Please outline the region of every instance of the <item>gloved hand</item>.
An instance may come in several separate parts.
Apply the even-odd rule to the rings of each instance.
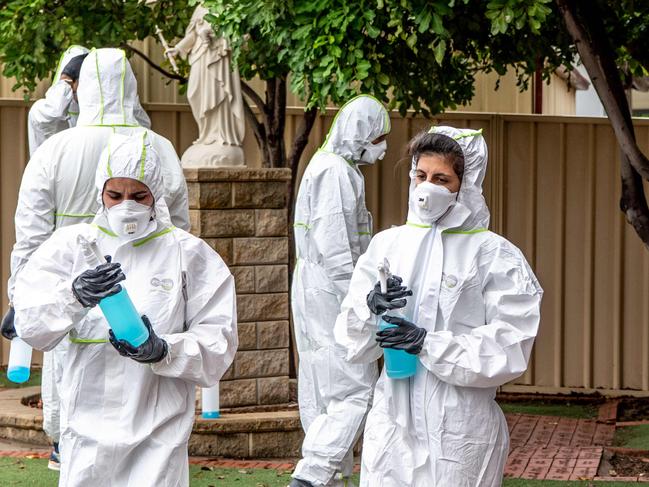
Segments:
[[[402,278],[395,275],[387,279],[387,291],[385,294],[381,293],[380,283],[378,281],[373,290],[367,296],[366,302],[369,308],[374,314],[379,315],[386,311],[405,307],[407,303],[405,297],[412,296],[412,290],[407,289],[407,287],[402,285]]]
[[[2,323],[0,327],[0,332],[3,336],[9,340],[11,340],[17,336],[17,334],[14,325],[14,315],[15,317],[14,309],[11,305],[7,312],[2,319]]]
[[[382,318],[385,322],[398,326],[386,328],[377,332],[377,336],[376,340],[382,348],[389,348],[403,350],[411,354],[416,355],[420,353],[427,333],[425,329],[419,327],[403,318],[391,316],[383,316]]]
[[[142,319],[149,332],[149,336],[146,341],[139,346],[135,347],[125,340],[118,340],[111,329],[109,332],[109,340],[120,355],[130,358],[141,363],[153,363],[160,362],[168,354],[168,347],[166,341],[156,335],[147,316],[143,314]]]
[[[103,298],[119,293],[122,288],[118,283],[124,280],[125,276],[119,263],[111,263],[111,256],[106,256],[107,263],[99,265],[94,269],[90,269],[85,271],[75,278],[72,284],[72,289],[73,293],[77,299],[84,307],[89,308],[96,306]]]

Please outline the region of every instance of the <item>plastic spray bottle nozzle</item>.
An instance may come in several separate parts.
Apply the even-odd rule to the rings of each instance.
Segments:
[[[387,258],[384,258],[382,263],[379,263],[377,267],[379,274],[379,280],[382,294],[387,292],[387,281],[390,276],[390,266]]]
[[[106,260],[100,251],[97,244],[95,240],[89,240],[82,235],[77,236],[77,241],[80,246],[82,250],[83,255],[88,265],[93,266],[99,265],[103,264],[107,262]]]

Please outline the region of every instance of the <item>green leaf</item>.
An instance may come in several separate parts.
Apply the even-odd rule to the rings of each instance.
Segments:
[[[442,39],[437,44],[434,48],[434,52],[435,60],[436,61],[438,65],[442,65],[444,57],[446,50],[446,41]]]
[[[432,19],[432,28],[435,33],[439,35],[445,34],[446,33],[446,29],[444,28],[442,20],[440,16],[436,14],[433,14]]]

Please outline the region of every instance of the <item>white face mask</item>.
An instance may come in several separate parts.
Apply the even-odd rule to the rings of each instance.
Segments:
[[[378,160],[382,160],[386,154],[387,146],[387,142],[385,140],[377,144],[371,144],[362,151],[359,163],[374,164]]]
[[[411,204],[414,211],[423,223],[432,223],[437,221],[451,206],[456,201],[457,193],[451,193],[446,187],[425,181],[419,184],[412,193],[411,200]]]
[[[126,200],[107,209],[107,219],[111,228],[120,238],[128,240],[134,240],[144,236],[154,223],[151,219],[152,215],[152,208],[132,200]]]

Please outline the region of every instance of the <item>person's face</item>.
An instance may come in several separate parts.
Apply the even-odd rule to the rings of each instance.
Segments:
[[[455,193],[459,191],[461,182],[454,170],[451,162],[446,157],[436,154],[428,155],[424,154],[419,157],[416,170],[416,184],[418,185],[425,181],[438,185],[445,186],[450,192]]]
[[[106,183],[102,195],[103,202],[106,208],[110,208],[126,200],[132,200],[138,203],[151,207],[154,203],[154,199],[148,187],[139,181],[129,178],[118,178],[110,178]]]

